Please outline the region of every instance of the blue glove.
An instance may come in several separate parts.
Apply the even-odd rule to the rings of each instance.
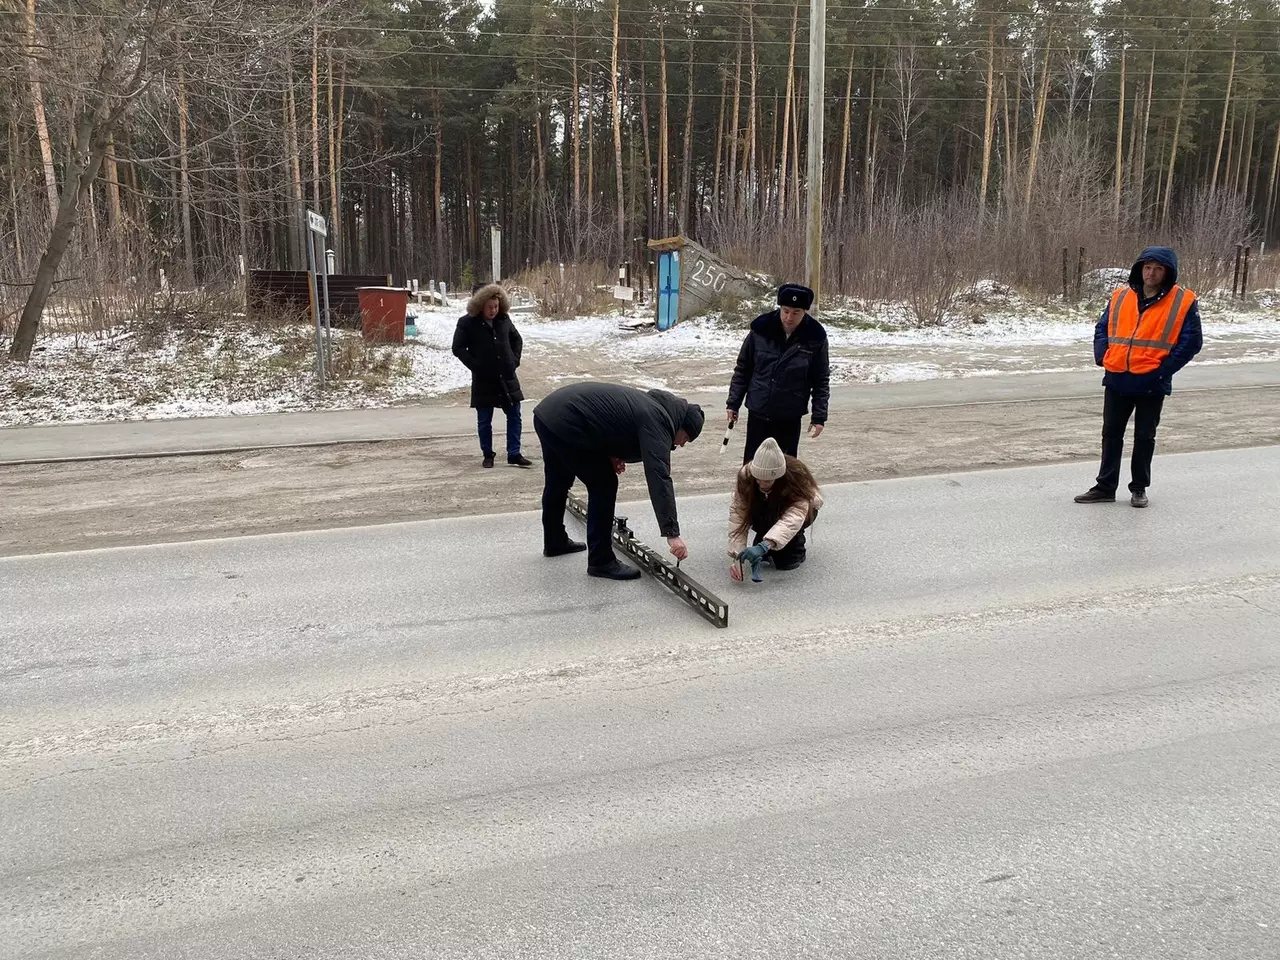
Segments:
[[[758,583],[763,581],[760,572],[761,563],[769,548],[767,544],[763,542],[739,552],[737,559],[741,562],[750,564],[752,581]]]

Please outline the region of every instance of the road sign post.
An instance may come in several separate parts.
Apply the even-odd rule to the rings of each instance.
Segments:
[[[316,363],[317,381],[321,390],[325,387],[331,340],[328,280],[328,260],[324,242],[327,237],[327,224],[323,216],[309,209],[306,213],[307,229],[307,248],[310,290],[316,329]],[[321,290],[317,291],[317,273],[319,269]],[[321,306],[321,291],[324,299]]]

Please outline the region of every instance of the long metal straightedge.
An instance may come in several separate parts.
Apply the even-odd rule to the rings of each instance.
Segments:
[[[611,534],[613,542],[643,571],[653,576],[705,619],[720,628],[728,627],[728,605],[689,576],[678,569],[637,538],[627,524],[627,518],[615,516]],[[586,502],[574,495],[570,495],[567,503],[569,511],[586,523]]]

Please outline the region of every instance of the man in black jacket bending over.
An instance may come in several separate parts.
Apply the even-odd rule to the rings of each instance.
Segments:
[[[638,579],[640,571],[619,561],[613,551],[611,535],[620,474],[628,462],[643,462],[650,498],[662,535],[667,538],[671,555],[684,560],[688,551],[680,536],[674,490],[670,473],[670,453],[700,435],[705,417],[700,407],[660,389],[646,391],[622,385],[589,382],[569,385],[555,390],[535,407],[532,419],[543,450],[545,477],[543,496],[544,556],[552,557],[588,549],[588,575],[619,580]],[[576,476],[587,488],[587,545],[569,540],[564,523],[567,496]]]
[[[743,463],[749,463],[765,438],[773,436],[785,454],[797,457],[802,418],[812,402],[810,437],[817,438],[824,428],[828,413],[830,369],[827,334],[823,326],[806,312],[813,302],[813,291],[800,285],[786,284],[778,288],[778,308],[754,319],[739,353],[728,396],[727,422],[736,423],[744,397],[749,413]]]

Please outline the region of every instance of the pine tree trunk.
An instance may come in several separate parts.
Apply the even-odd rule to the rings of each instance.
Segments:
[[[793,220],[797,223],[802,223],[801,216],[801,151],[800,144],[801,140],[800,129],[802,124],[803,104],[805,94],[800,84],[796,84],[793,93],[794,101],[793,108],[792,139],[792,152],[793,156],[792,171],[792,186],[789,192],[791,203]]]
[[[691,208],[692,145],[695,97],[694,24],[693,21],[694,5],[691,4],[688,28],[688,93],[686,104],[679,208],[677,228],[682,235],[688,233],[690,227],[689,220]]]
[[[1051,35],[1047,35],[1044,58],[1033,124],[1032,140],[1028,162],[1027,177],[1024,191],[1023,206],[1024,216],[1029,214],[1034,187],[1035,177],[1046,109],[1049,83],[1049,67],[1051,56]]]
[[[544,255],[549,256],[554,255],[555,244],[552,236],[550,220],[550,199],[547,169],[547,155],[549,151],[549,144],[544,145],[544,131],[550,137],[549,114],[540,102],[536,106],[537,148],[537,197],[539,222],[542,226],[542,236]],[[473,176],[473,191],[471,201],[471,215],[473,252],[479,249],[479,237],[478,204],[481,193],[479,187],[480,176],[477,170]]]
[[[777,205],[778,199],[778,184],[774,182],[774,175],[778,168],[779,146],[778,141],[780,112],[779,107],[779,95],[776,88],[773,93],[770,126],[769,154],[766,162],[770,181],[764,197],[764,207],[780,218]]]
[[[721,178],[721,169],[723,158],[723,148],[725,136],[724,128],[728,80],[727,73],[722,71],[721,76],[722,80],[717,127],[713,173],[712,196],[713,209],[719,210]]]
[[[233,116],[231,102],[228,95],[228,132],[231,140],[233,161],[236,168],[236,189],[237,225],[240,253],[246,271],[253,267],[249,248],[249,180],[247,159],[239,130],[239,125]]]
[[[1270,238],[1275,206],[1275,193],[1277,174],[1280,170],[1280,124],[1277,124],[1275,143],[1267,188],[1267,196],[1264,214],[1263,237],[1264,241]]]
[[[332,50],[331,46],[327,51],[327,132],[330,221],[330,246],[334,251],[335,266],[343,264],[343,253],[341,221],[341,204],[338,183],[337,145]]]
[[[1014,161],[1016,148],[1016,133],[1012,128],[1009,104],[1007,64],[1005,62],[1005,57],[1002,57],[1001,81],[1002,87],[1002,110],[1004,130],[1004,169],[1006,173],[1006,180],[1009,173],[1015,169]]]
[[[1190,52],[1188,51],[1184,63],[1184,70],[1169,155],[1161,212],[1161,226],[1167,229],[1169,223],[1174,173],[1189,77]]]
[[[788,167],[790,144],[792,95],[794,79],[794,59],[798,20],[798,0],[794,0],[792,17],[789,36],[788,60],[784,98],[782,136],[782,151],[779,175],[779,200],[778,218],[781,223],[785,216],[788,194]]]
[[[1145,173],[1147,161],[1148,139],[1154,83],[1155,53],[1153,49],[1143,112],[1142,132],[1139,142],[1135,170],[1136,178],[1134,193],[1136,197],[1138,220],[1139,225],[1143,225],[1146,208],[1145,183]]]
[[[667,66],[665,50],[665,24],[663,18],[659,18],[658,28],[659,42],[659,119],[657,189],[658,222],[661,236],[671,236],[670,226],[669,137],[667,82]]]
[[[59,210],[59,193],[51,142],[43,100],[42,86],[39,78],[36,53],[37,39],[36,0],[26,0],[26,38],[29,87],[41,156],[49,211],[49,224],[51,230],[57,218]]]
[[[1012,154],[1016,161],[1021,159],[1021,119],[1022,95],[1021,70],[1015,83],[1012,134]]]
[[[756,40],[754,30],[754,11],[752,3],[748,0],[748,22],[751,63],[751,76],[746,137],[743,161],[744,174],[740,190],[740,211],[745,219],[749,202],[755,207],[758,191],[754,187],[748,188],[757,180],[758,164],[757,120],[758,114],[757,84],[759,72]]]
[[[594,176],[595,172],[594,161],[594,93],[593,70],[589,68],[588,75],[587,137],[588,158],[587,163],[587,188],[586,209],[588,230],[594,231]]]
[[[189,162],[188,127],[188,113],[185,78],[185,73],[182,60],[178,60],[177,79],[179,135],[179,173],[180,211],[182,230],[184,280],[189,284],[195,280],[191,208],[192,198]]]
[[[1123,167],[1123,143],[1125,100],[1125,89],[1127,54],[1127,49],[1123,49],[1122,54],[1118,103],[1118,116],[1116,130],[1115,155],[1115,173],[1113,207],[1113,215],[1115,222],[1119,225],[1121,214]]]
[[[739,28],[734,75],[733,109],[729,134],[729,159],[726,188],[726,207],[729,212],[736,210],[737,202],[737,162],[739,138],[739,126],[741,91],[742,43],[742,27],[739,23]]]
[[[1165,132],[1166,124],[1162,119],[1157,129],[1156,140],[1159,144],[1159,154],[1154,165],[1155,174],[1154,181],[1154,194],[1152,208],[1154,214],[1152,219],[1154,226],[1159,226],[1160,213],[1163,209],[1163,174],[1166,162],[1166,153],[1169,148],[1169,142]]]
[[[611,77],[614,150],[615,160],[615,179],[617,215],[617,233],[618,251],[622,252],[626,250],[625,231],[625,196],[623,178],[623,159],[621,129],[621,103],[619,93],[620,0],[615,0],[614,5],[612,42]]]
[[[988,191],[994,120],[994,58],[995,48],[993,23],[989,28],[988,54],[984,130],[983,154],[980,183],[979,200],[979,209],[985,211]]]
[[[845,91],[838,187],[837,210],[835,225],[837,231],[843,230],[844,222],[844,209],[847,185],[847,163],[850,144],[852,91],[856,46],[851,44],[847,79]]]
[[[580,92],[578,64],[577,9],[575,6],[573,19],[574,41],[571,62],[572,84],[571,119],[573,142],[572,158],[573,170],[573,193],[572,206],[573,228],[573,242],[575,255],[581,255],[582,246],[581,219],[581,141]]]
[[[1229,188],[1233,180],[1236,140],[1236,118],[1237,111],[1233,105],[1230,122],[1226,134],[1226,144],[1227,154],[1223,166],[1223,189]]]
[[[114,144],[114,137],[110,137],[108,142],[104,165],[108,189],[108,198],[110,218],[110,226],[113,232],[118,235],[123,226],[123,213],[121,197],[121,187]]]
[[[1256,113],[1256,102],[1248,104],[1248,120],[1244,127],[1244,134],[1240,152],[1242,159],[1237,172],[1235,189],[1237,193],[1243,193],[1246,203],[1250,200],[1248,175],[1252,165],[1254,136]]]
[[[312,200],[313,208],[319,213],[323,208],[321,185],[319,106],[319,37],[318,19],[313,21],[312,42],[312,91],[311,106]],[[313,16],[318,18],[318,0],[313,0]]]
[[[863,182],[866,228],[870,229],[874,208],[874,197],[876,172],[874,159],[875,151],[874,131],[875,123],[876,81],[876,69],[874,61],[871,66],[871,75],[869,92]]]
[[[1226,90],[1218,143],[1209,184],[1210,197],[1214,196],[1216,192],[1224,142],[1226,137],[1228,119],[1232,104],[1232,93],[1237,52],[1237,42],[1233,41],[1233,45]]]
[[[344,208],[343,200],[344,194],[344,163],[343,159],[345,142],[344,138],[345,120],[345,94],[347,85],[346,64],[341,68],[339,86],[336,143],[336,186],[335,193],[340,222],[346,222],[342,215]],[[346,258],[353,245],[344,240],[341,255],[345,256],[341,262],[346,263]],[[356,225],[353,221],[348,237],[356,237]],[[351,270],[349,263],[346,269]]]
[[[297,114],[291,70],[287,82],[285,112],[285,133],[291,207],[290,234],[293,239],[292,264],[297,269],[306,269],[306,259],[305,244],[307,240],[304,224],[305,205],[300,164]]]
[[[646,222],[650,231],[665,237],[665,230],[660,222],[658,198],[659,194],[657,181],[660,171],[654,162],[651,145],[649,113],[647,103],[647,72],[645,58],[641,55],[640,64],[641,70],[640,93],[641,125],[645,164],[644,182],[646,195]]]
[[[13,219],[13,238],[15,247],[16,263],[19,270],[25,270],[25,256],[23,244],[23,234],[17,188],[19,170],[21,166],[19,154],[18,127],[16,119],[11,115],[8,123],[9,137],[10,175],[8,176],[10,197],[10,209]]]

